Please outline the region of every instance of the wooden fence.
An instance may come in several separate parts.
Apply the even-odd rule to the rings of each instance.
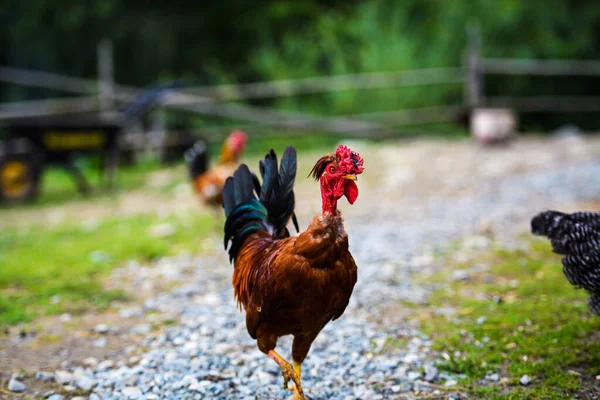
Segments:
[[[458,67],[314,77],[300,79],[230,85],[192,87],[169,92],[161,103],[164,108],[191,112],[206,116],[217,117],[254,124],[289,129],[330,131],[354,136],[386,137],[393,135],[403,126],[451,121],[475,108],[488,107],[510,108],[520,112],[600,112],[600,96],[532,97],[489,97],[485,96],[484,77],[488,75],[596,76],[600,77],[600,61],[552,60],[526,60],[483,58],[481,54],[481,36],[477,29],[469,29],[469,48],[463,66]],[[0,82],[58,90],[84,97],[75,97],[0,104],[0,121],[31,116],[103,111],[108,116],[116,103],[128,103],[143,90],[139,88],[115,84],[112,77],[112,51],[110,42],[104,41],[98,47],[100,80],[84,79],[40,71],[0,66]],[[459,84],[464,86],[464,103],[421,108],[340,116],[318,116],[295,112],[228,102],[355,90],[435,85],[441,84]]]

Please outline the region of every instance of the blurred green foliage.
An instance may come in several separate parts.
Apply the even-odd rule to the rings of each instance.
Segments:
[[[504,58],[600,59],[600,5],[591,2],[562,0],[533,1],[501,0],[405,0],[401,1],[333,0],[261,1],[225,0],[215,3],[153,2],[143,1],[91,0],[86,2],[38,0],[19,2],[8,0],[8,4],[0,10],[0,22],[4,27],[0,32],[0,63],[59,72],[91,78],[96,76],[96,44],[105,37],[113,40],[115,51],[115,73],[117,82],[145,86],[159,79],[183,76],[192,84],[228,83],[362,72],[386,71],[461,65],[467,43],[466,28],[471,21],[478,21],[482,29],[484,56]],[[322,95],[309,95],[279,100],[262,100],[257,103],[330,115],[392,110],[402,108],[461,103],[464,89],[458,84],[347,92]],[[599,92],[600,78],[541,78],[489,76],[485,83],[487,95],[550,95],[554,94],[591,95]],[[0,96],[4,100],[36,97],[47,92],[30,88],[12,88]],[[564,122],[565,116],[537,116],[525,121],[535,128],[545,121],[549,126]],[[597,126],[597,121],[571,114],[568,119]]]

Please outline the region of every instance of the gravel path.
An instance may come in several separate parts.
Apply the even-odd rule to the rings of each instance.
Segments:
[[[466,178],[452,180],[452,170],[446,171],[448,178],[429,178],[399,167],[388,173],[405,177],[396,183],[406,190],[401,196],[390,196],[390,185],[380,185],[387,179],[385,174],[371,179],[363,189],[355,207],[342,206],[351,240],[351,249],[359,267],[359,280],[350,304],[343,317],[327,326],[315,342],[304,365],[303,384],[310,399],[378,399],[435,397],[442,394],[440,386],[452,386],[457,377],[444,374],[433,367],[440,356],[430,351],[431,341],[400,315],[384,313],[385,305],[399,301],[424,302],[433,288],[413,283],[413,275],[436,270],[432,254],[458,238],[471,237],[478,231],[487,231],[504,240],[515,240],[515,233],[527,229],[526,223],[535,212],[551,207],[567,207],[577,202],[594,200],[600,197],[600,161],[589,155],[598,143],[572,142],[568,150],[558,141],[543,148],[546,162],[532,161],[536,146],[523,145],[522,154],[513,157],[519,162],[509,173],[494,171],[508,153],[482,153],[481,158],[490,162],[470,175],[461,168]],[[157,334],[145,333],[143,328],[137,327],[144,337],[137,346],[125,349],[121,358],[70,371],[63,382],[81,387],[81,381],[94,387],[90,399],[144,398],[148,399],[167,398],[264,399],[287,398],[291,393],[281,389],[282,379],[278,367],[258,350],[246,331],[244,316],[235,308],[231,283],[231,267],[221,252],[201,258],[183,257],[163,260],[151,270],[134,265],[115,273],[131,275],[142,286],[145,280],[195,271],[186,283],[146,301],[144,309],[179,316],[177,324],[163,329]],[[428,196],[407,189],[419,182],[431,185]],[[281,355],[290,355],[291,338],[284,338],[278,344]],[[400,337],[407,344],[391,350],[386,348],[386,341]],[[484,236],[475,236],[474,244],[487,244]],[[301,220],[306,222],[310,211],[302,209]],[[585,156],[569,157],[568,151]],[[381,206],[367,207],[377,201]]]

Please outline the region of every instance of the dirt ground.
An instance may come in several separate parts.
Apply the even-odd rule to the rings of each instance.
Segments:
[[[477,192],[479,185],[493,185],[510,176],[566,163],[583,163],[600,159],[600,138],[572,136],[548,140],[536,139],[523,139],[504,147],[483,149],[469,142],[421,141],[390,143],[374,146],[358,142],[348,144],[359,151],[366,161],[366,170],[359,182],[362,204],[378,204],[377,207],[354,207],[347,210],[348,216],[359,219],[376,218],[391,212],[400,203],[412,208],[431,197],[451,198]],[[13,327],[0,336],[0,379],[3,387],[13,372],[24,374],[22,381],[29,387],[28,394],[36,393],[40,395],[50,390],[63,391],[62,385],[41,382],[33,377],[37,371],[55,371],[69,366],[95,363],[112,357],[137,341],[139,337],[131,331],[135,326],[148,323],[146,313],[133,312],[125,317],[118,310],[144,308],[144,302],[152,293],[186,283],[186,273],[172,280],[165,280],[164,274],[156,273],[150,280],[151,284],[141,288],[127,278],[127,267],[123,266],[106,281],[106,285],[123,287],[134,296],[128,304],[116,304],[106,312],[89,311],[82,315],[75,315],[67,322],[56,316],[45,317],[24,326]],[[1,211],[0,228],[36,224],[57,224],[75,218],[79,220],[98,220],[111,216],[153,212],[168,213],[186,213],[201,207],[192,195],[186,182],[182,181],[171,192],[150,195],[147,188],[121,194],[112,200],[96,199],[77,201],[62,205],[52,205]],[[301,154],[297,182],[297,209],[299,217],[305,221],[320,209],[317,185],[304,178],[317,154]],[[155,316],[149,330],[156,330],[173,323],[176,316],[160,309],[150,312]],[[179,179],[179,171],[153,174],[148,181],[148,187],[159,187]],[[600,203],[573,204],[573,207],[600,208]],[[94,330],[100,324],[108,324],[109,332],[101,333]],[[9,398],[18,396],[3,390],[0,395]],[[107,340],[104,346],[93,345],[103,338]],[[220,238],[215,236],[215,245],[219,246]],[[156,266],[148,265],[150,271]],[[247,160],[252,164],[257,160]]]

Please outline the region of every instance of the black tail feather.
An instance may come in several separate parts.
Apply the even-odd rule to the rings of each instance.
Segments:
[[[258,197],[260,198],[261,188],[261,186],[258,178],[255,173],[251,172],[254,189]]]
[[[278,171],[277,158],[273,149],[265,157],[265,159],[259,164],[263,181],[261,189],[260,202],[269,209],[274,201],[274,197],[276,193],[278,182]]]
[[[234,197],[234,177],[228,177],[225,182],[222,192],[223,198],[224,200],[223,205],[226,218],[231,212],[236,205]]]
[[[277,236],[289,236],[286,226],[291,217],[297,231],[299,231],[297,220],[294,213],[295,199],[293,188],[295,181],[297,166],[297,158],[295,149],[290,146],[285,151],[281,161],[281,164],[278,169],[277,157],[273,149],[266,155],[264,160],[259,162],[259,167],[263,180],[260,192],[260,201],[265,206],[268,211],[268,221],[274,228]]]
[[[188,165],[189,175],[192,180],[194,180],[199,176],[205,173],[208,169],[209,161],[208,157],[208,153],[206,143],[202,140],[198,140],[190,149],[186,150],[184,154],[184,158]]]
[[[298,221],[294,213],[295,202],[293,189],[296,173],[296,150],[292,147],[288,147],[284,153],[279,169],[275,152],[271,150],[259,164],[259,168],[263,181],[261,185],[256,175],[251,172],[245,164],[240,165],[232,177],[227,179],[222,192],[224,201],[224,208],[226,219],[224,230],[224,244],[226,249],[230,241],[233,243],[229,249],[230,260],[234,260],[243,243],[244,239],[249,235],[259,231],[266,231],[271,235],[278,238],[290,236],[286,226],[291,218],[297,231],[299,231]],[[257,200],[254,193],[258,196]]]
[[[592,311],[600,315],[600,213],[586,212],[579,212],[571,214],[567,214],[555,211],[546,211],[535,216],[531,222],[532,233],[545,236],[550,239],[553,249],[556,253],[564,255],[562,261],[564,275],[573,286],[584,289],[589,292],[591,296],[589,302]]]
[[[291,147],[287,147],[282,158],[280,169],[278,186],[279,192],[278,196],[277,210],[274,214],[275,220],[273,225],[277,228],[281,229],[285,227],[290,219],[291,216],[295,222],[295,226],[298,231],[297,222],[294,212],[295,204],[295,197],[293,189],[297,170],[297,157],[295,148]]]
[[[227,249],[228,242],[232,242],[230,249],[229,248],[230,261],[235,259],[245,239],[251,234],[260,231],[272,231],[267,223],[267,211],[263,205],[257,200],[254,194],[255,186],[255,178],[246,165],[242,164],[235,172],[233,176],[228,178],[222,191],[224,202],[224,208],[226,219],[224,230],[224,245]]]

